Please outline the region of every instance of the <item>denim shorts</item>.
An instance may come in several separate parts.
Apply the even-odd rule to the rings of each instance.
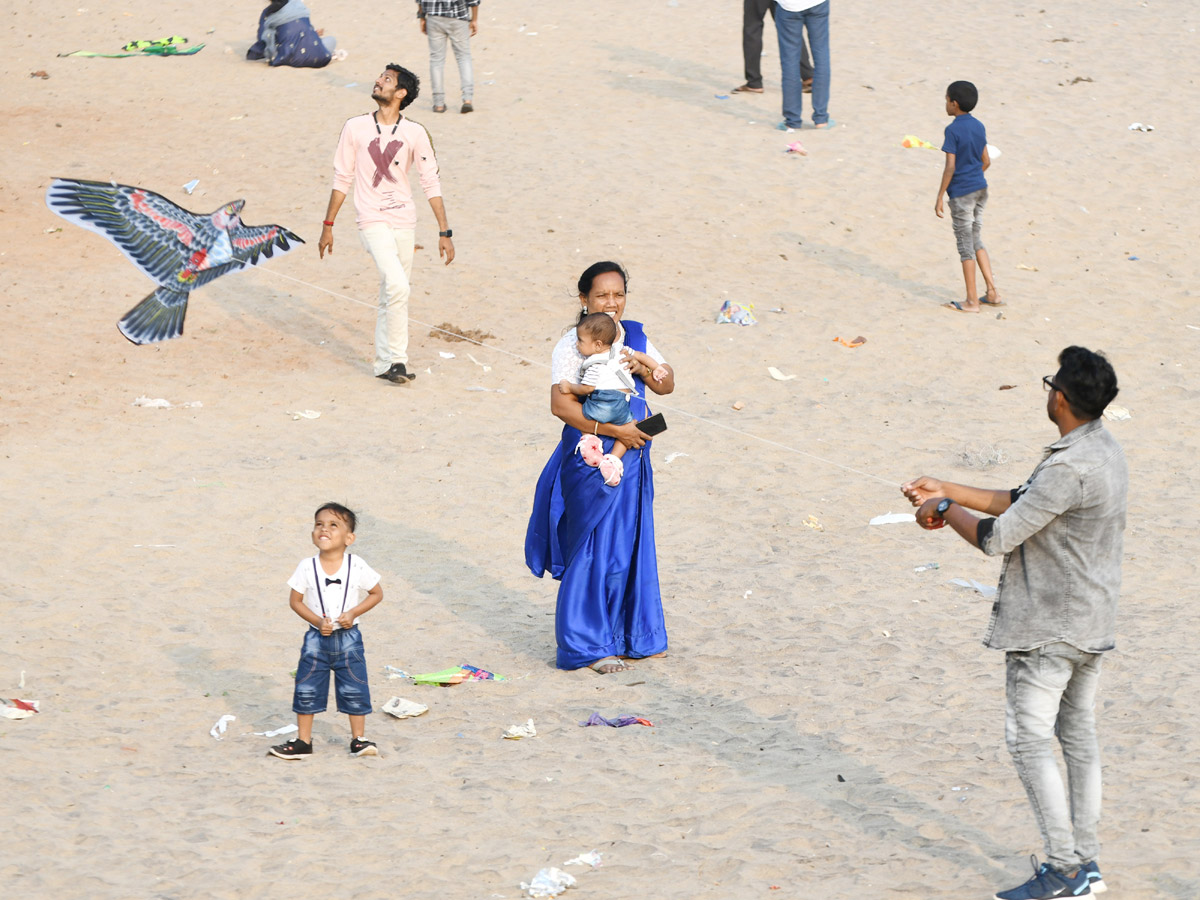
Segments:
[[[293,705],[293,711],[298,714],[310,715],[324,712],[327,707],[330,673],[334,672],[336,704],[339,713],[350,715],[365,715],[372,712],[363,644],[360,629],[356,626],[347,630],[339,629],[324,637],[318,629],[310,627],[305,635],[297,668]]]
[[[629,395],[620,390],[594,390],[585,399],[583,405],[583,413],[589,419],[595,422],[614,424],[626,424],[634,419],[630,408]]]

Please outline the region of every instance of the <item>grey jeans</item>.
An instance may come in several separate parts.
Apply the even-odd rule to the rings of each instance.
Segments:
[[[1046,861],[1061,872],[1071,872],[1096,858],[1099,852],[1097,831],[1101,805],[1101,768],[1094,712],[1102,655],[1084,652],[1062,641],[1027,651],[1007,652],[1006,742],[1028,796],[1044,840]],[[1052,749],[1052,739],[1057,735],[1067,770],[1066,790]]]
[[[956,242],[961,261],[974,260],[978,250],[986,249],[981,239],[982,214],[987,202],[987,189],[985,188],[968,194],[948,199]]]
[[[447,39],[452,47],[459,71],[463,101],[468,102],[473,101],[473,75],[469,41],[470,29],[469,20],[437,16],[427,16],[425,20],[427,36],[430,50],[431,88],[434,106],[445,106],[444,68]]]

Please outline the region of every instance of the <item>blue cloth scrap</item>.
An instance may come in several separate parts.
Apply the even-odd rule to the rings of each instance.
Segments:
[[[630,715],[623,715],[611,720],[604,717],[597,713],[593,712],[586,721],[578,722],[579,726],[584,727],[596,725],[604,725],[612,727],[623,727],[635,724],[639,724],[653,727],[653,723],[644,718]]]

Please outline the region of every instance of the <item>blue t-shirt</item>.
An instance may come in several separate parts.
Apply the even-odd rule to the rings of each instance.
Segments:
[[[985,128],[981,122],[968,113],[955,117],[945,129],[942,151],[955,154],[955,171],[947,190],[947,195],[952,198],[962,196],[988,187],[982,168],[982,156],[987,144]]]

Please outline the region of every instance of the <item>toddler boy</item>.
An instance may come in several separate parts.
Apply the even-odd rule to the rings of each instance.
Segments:
[[[977,104],[978,92],[972,82],[956,81],[948,86],[945,99],[946,113],[954,118],[945,130],[942,150],[946,153],[945,166],[935,205],[935,214],[943,218],[943,194],[947,195],[966,288],[965,301],[952,301],[946,306],[959,311],[978,313],[982,303],[993,306],[1004,306],[995,287],[988,254],[981,240],[982,213],[987,203],[987,182],[983,174],[990,165],[984,125],[970,114]],[[976,281],[976,262],[986,284],[985,298],[978,297]]]
[[[597,423],[624,424],[633,419],[628,400],[636,387],[632,376],[623,364],[624,358],[615,346],[619,333],[615,321],[605,313],[594,313],[584,317],[576,327],[577,348],[584,361],[580,368],[581,384],[574,384],[565,379],[559,383],[559,392],[582,397],[584,416]],[[584,434],[577,448],[588,465],[598,467],[608,486],[618,485],[624,472],[622,459],[627,448],[619,441],[615,442],[610,453],[604,455],[599,437]],[[667,370],[647,355],[629,351],[637,361],[653,371],[651,376],[660,382]]]
[[[377,605],[383,597],[379,575],[360,558],[346,552],[355,539],[356,517],[352,510],[338,503],[326,503],[315,512],[312,540],[319,553],[301,562],[288,583],[291,588],[289,603],[292,610],[311,625],[305,635],[296,672],[293,709],[297,715],[298,737],[270,748],[270,754],[283,759],[298,759],[312,754],[312,734],[314,715],[326,711],[331,670],[334,674],[337,710],[348,716],[351,732],[350,753],[356,756],[379,755],[375,743],[364,739],[365,716],[372,712],[363,644],[356,619]]]

